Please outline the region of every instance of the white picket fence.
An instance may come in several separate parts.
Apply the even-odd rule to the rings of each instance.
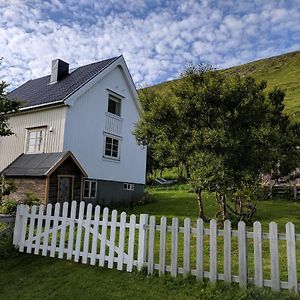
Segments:
[[[138,223],[134,214],[127,219],[126,213],[122,212],[119,217],[115,209],[110,214],[108,208],[102,209],[98,206],[86,205],[83,201],[79,205],[74,201],[69,208],[67,202],[63,204],[62,211],[58,202],[53,209],[51,204],[47,205],[46,211],[43,205],[30,207],[22,205],[18,206],[17,211],[13,242],[20,252],[39,254],[46,256],[70,259],[93,265],[105,266],[131,272],[135,265],[139,271],[145,266],[151,275],[157,269],[160,275],[168,272],[175,277],[180,273],[184,276],[193,275],[200,280],[207,278],[213,283],[220,279],[228,283],[238,282],[240,287],[246,287],[248,283],[252,283],[259,287],[270,287],[275,291],[282,289],[289,289],[297,293],[300,288],[297,277],[296,242],[300,240],[300,235],[295,233],[295,229],[292,223],[286,223],[286,234],[279,234],[277,230],[277,224],[272,221],[269,225],[269,233],[262,233],[260,222],[254,222],[253,232],[247,232],[245,222],[239,222],[237,230],[232,230],[230,221],[226,221],[223,230],[218,229],[216,220],[211,220],[209,228],[205,228],[202,220],[198,219],[194,228],[189,218],[184,218],[184,226],[180,228],[178,218],[172,218],[172,224],[168,226],[166,217],[161,217],[159,226],[154,215],[149,218],[147,214],[141,214]],[[280,240],[286,240],[286,250],[288,281],[280,281],[280,267],[279,258],[286,253],[279,253],[278,246]],[[269,241],[270,279],[264,279],[263,274],[263,243],[264,239]],[[254,278],[248,277],[248,267],[249,241],[253,242]],[[223,274],[218,272],[218,243],[220,247],[220,236],[223,242],[222,251]],[[237,256],[238,264],[238,275],[232,274],[232,260]],[[234,237],[237,241],[238,254],[233,253],[232,245]],[[195,241],[196,255],[192,257],[191,252],[193,239]],[[209,254],[205,258],[204,243],[209,243]],[[183,249],[183,260],[180,267],[179,249]],[[204,260],[209,260],[206,271]],[[171,248],[168,253],[167,246]]]

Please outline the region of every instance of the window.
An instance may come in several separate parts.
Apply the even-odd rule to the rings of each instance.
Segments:
[[[105,143],[104,156],[110,158],[119,159],[120,140],[116,138],[114,138],[110,136],[105,136]]]
[[[126,190],[128,190],[133,191],[134,189],[134,184],[130,183],[124,183],[123,185],[123,189]]]
[[[111,94],[109,94],[108,105],[108,112],[116,115],[121,116],[121,99]]]
[[[84,189],[84,198],[94,198],[96,197],[97,187],[97,181],[93,180],[85,180]]]
[[[25,152],[28,153],[42,153],[44,149],[45,128],[45,127],[42,128],[40,128],[28,129],[27,132],[26,145]]]

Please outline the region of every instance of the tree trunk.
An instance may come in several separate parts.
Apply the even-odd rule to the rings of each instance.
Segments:
[[[197,200],[198,206],[199,216],[204,222],[208,222],[211,220],[205,216],[204,212],[202,196],[202,189],[200,188],[201,189],[197,189],[196,194],[197,192]]]
[[[185,162],[185,165],[184,163],[186,171],[187,179],[190,179],[190,173],[189,166],[187,162]]]
[[[222,195],[217,192],[216,193],[216,199],[219,204],[220,209],[216,217],[218,216],[219,220],[221,225],[223,225],[225,220],[227,219],[227,210],[226,199],[225,195]]]

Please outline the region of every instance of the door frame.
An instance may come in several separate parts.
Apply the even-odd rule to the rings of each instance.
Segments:
[[[69,202],[70,204],[73,200],[74,194],[74,185],[75,175],[57,175],[58,179],[58,183],[57,198],[57,202],[59,202],[60,185],[61,178],[64,177],[72,178],[71,183],[71,198]]]

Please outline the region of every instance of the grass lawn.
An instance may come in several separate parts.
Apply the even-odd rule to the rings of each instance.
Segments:
[[[235,286],[229,287],[223,284],[212,286],[206,283],[196,282],[193,278],[185,279],[173,279],[169,277],[159,277],[153,276],[149,277],[141,273],[128,273],[104,268],[89,266],[55,258],[44,257],[24,254],[19,254],[0,259],[0,299],[6,300],[15,299],[119,299],[214,299],[234,299],[299,299],[285,291],[279,294],[272,293],[269,289],[257,289],[251,288],[247,290],[243,290],[239,289]]]

